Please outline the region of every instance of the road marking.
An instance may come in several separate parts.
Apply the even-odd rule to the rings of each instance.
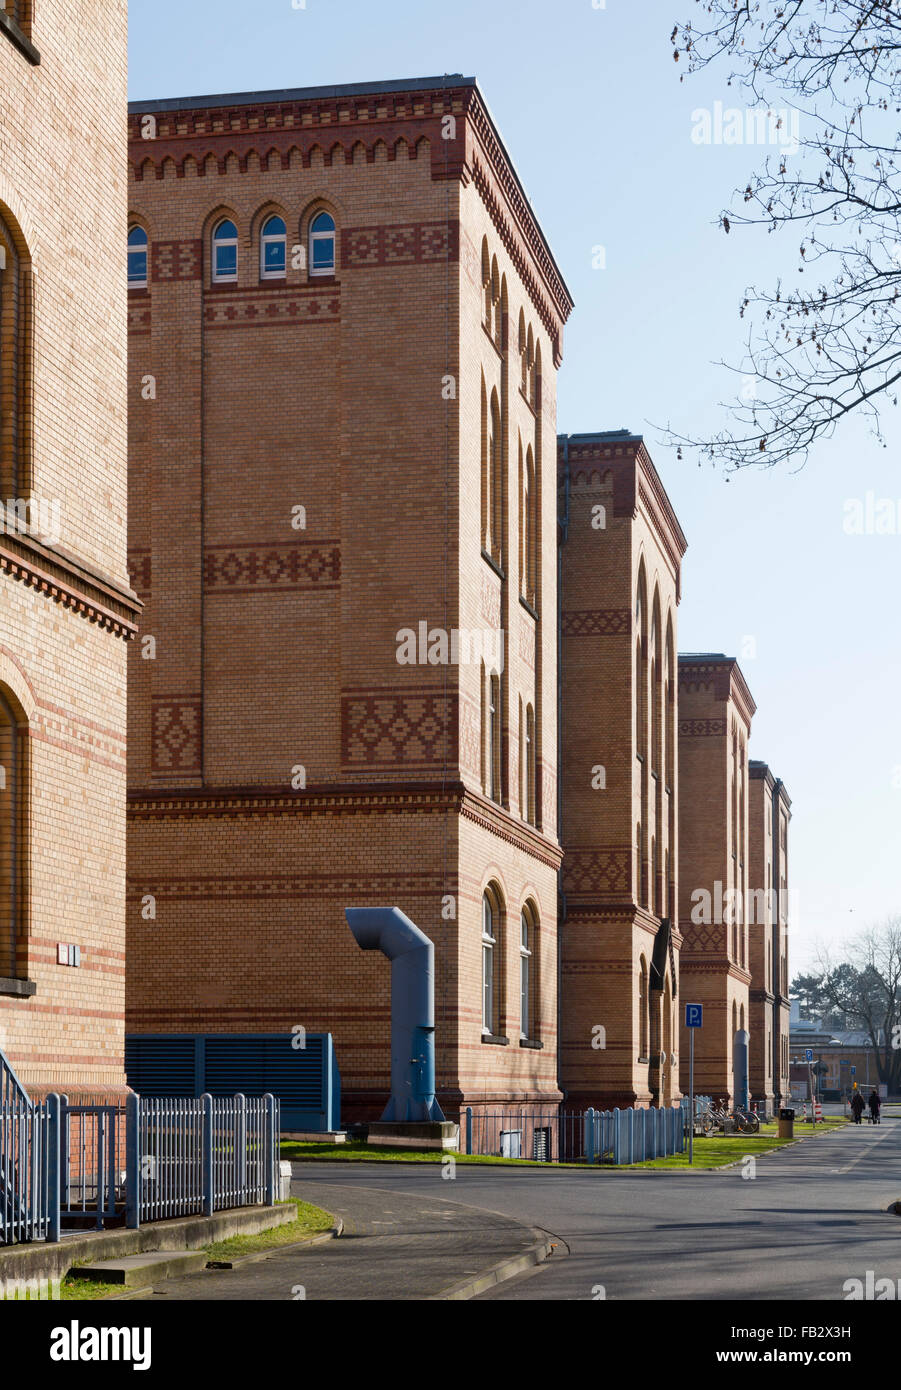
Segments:
[[[877,1139],[867,1144],[865,1148],[853,1159],[847,1164],[840,1168],[832,1171],[844,1174],[850,1171],[865,1158],[866,1158],[875,1147],[889,1137],[893,1135],[894,1131],[890,1129],[886,1129],[886,1131]]]

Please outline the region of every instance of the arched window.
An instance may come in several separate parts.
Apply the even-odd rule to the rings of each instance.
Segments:
[[[530,703],[526,708],[526,819],[531,825],[536,825],[536,786],[537,778],[535,728],[535,720],[533,707]]]
[[[661,757],[661,731],[662,675],[659,614],[657,610],[655,596],[655,608],[652,625],[651,652],[651,688],[650,692],[651,706],[651,770],[659,776]]]
[[[482,249],[482,274],[483,296],[483,326],[490,335],[492,331],[493,309],[493,300],[490,256],[487,238],[483,238]]]
[[[497,1007],[498,993],[496,986],[497,959],[500,925],[500,896],[492,889],[487,889],[483,895],[482,914],[482,1034],[489,1036],[496,1035],[498,1027]]]
[[[636,865],[635,888],[635,902],[640,905],[644,901],[643,882],[643,848],[642,827],[640,821],[637,826],[636,839]]]
[[[213,233],[212,244],[213,257],[212,262],[212,278],[215,283],[236,282],[238,277],[237,263],[238,249],[238,238],[236,225],[231,220],[224,220],[218,224]]]
[[[316,215],[310,224],[309,239],[309,263],[311,276],[334,276],[336,267],[336,226],[333,217],[324,211]]]
[[[648,968],[644,955],[640,959],[639,982],[639,1058],[647,1060],[649,1056],[649,1009]]]
[[[520,384],[522,393],[527,396],[528,390],[528,378],[529,368],[528,363],[526,331],[524,314],[521,309],[519,320],[518,349],[520,358],[521,380]]]
[[[497,259],[495,257],[492,262],[491,275],[491,290],[492,308],[491,335],[497,349],[501,351],[502,345],[503,327],[501,309],[501,282]]]
[[[520,974],[520,1037],[526,1040],[535,1040],[537,1036],[536,1006],[538,997],[538,964],[537,960],[538,928],[537,914],[530,904],[526,904],[521,913]]]
[[[491,673],[488,683],[488,707],[487,748],[488,794],[491,799],[498,802],[501,800],[501,681],[498,673]]]
[[[487,447],[488,447],[488,482],[489,492],[488,545],[487,549],[492,558],[500,567],[503,563],[502,524],[503,494],[502,445],[502,430],[500,409],[496,390],[491,398]]]
[[[282,279],[286,277],[287,254],[287,231],[285,221],[276,215],[269,218],[262,227],[260,246],[260,271],[262,279]]]
[[[523,553],[523,594],[529,604],[537,607],[537,570],[538,566],[537,507],[536,481],[534,459],[531,446],[527,450],[524,473],[523,495],[522,545]]]
[[[535,394],[535,348],[533,331],[530,325],[528,330],[526,351],[527,377],[526,394],[530,404],[534,406]]]
[[[19,227],[14,229],[0,213],[0,498],[8,499],[27,496],[32,489],[33,425],[33,349],[34,301],[32,264]]]
[[[148,252],[149,244],[147,232],[141,226],[133,226],[129,232],[127,245],[128,285],[130,289],[146,288],[148,283]]]
[[[17,978],[17,940],[19,916],[21,860],[19,846],[21,755],[17,717],[5,695],[0,690],[0,973],[12,979]]]
[[[636,706],[635,710],[636,728],[636,751],[639,756],[643,756],[645,752],[645,726],[646,688],[644,652],[645,611],[642,591],[639,587],[636,602],[635,622],[636,636]]]

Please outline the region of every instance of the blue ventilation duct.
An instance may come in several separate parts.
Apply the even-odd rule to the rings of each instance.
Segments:
[[[357,943],[363,950],[379,950],[392,962],[391,983],[391,1097],[382,1117],[382,1123],[414,1123],[443,1122],[445,1117],[435,1097],[434,1002],[434,944],[397,908],[346,908],[346,918]]]

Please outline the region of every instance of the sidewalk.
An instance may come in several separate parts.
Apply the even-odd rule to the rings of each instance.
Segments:
[[[312,1248],[276,1250],[267,1259],[226,1271],[211,1271],[154,1285],[153,1301],[260,1300],[414,1300],[471,1297],[496,1282],[532,1267],[548,1248],[551,1237],[505,1216],[461,1206],[438,1195],[407,1195],[378,1188],[378,1175],[373,1173],[371,1187],[317,1183],[313,1194],[295,1177],[291,1194],[314,1201],[344,1221],[343,1236]],[[450,1187],[436,1173],[435,1188]]]

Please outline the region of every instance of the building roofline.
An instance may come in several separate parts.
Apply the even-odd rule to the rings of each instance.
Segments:
[[[561,302],[555,306],[565,324],[574,306],[574,301],[527,192],[489,105],[476,77],[457,74],[446,74],[442,76],[394,79],[386,81],[333,84],[313,87],[293,88],[132,101],[128,105],[129,116],[207,110],[226,110],[244,106],[314,102],[332,99],[454,90],[468,90],[473,92],[482,108],[502,157],[523,200],[562,293]],[[510,205],[515,221],[520,221],[514,207]]]
[[[749,727],[757,707],[737,660],[722,653],[680,653],[678,657],[678,668],[680,676],[683,669],[710,667],[716,669],[729,676],[731,695],[743,710]]]
[[[248,105],[314,100],[344,96],[385,94],[465,87],[478,88],[476,77],[466,77],[461,74],[447,74],[442,76],[355,83],[333,84],[295,88],[269,89],[134,101],[128,103],[129,114],[150,114],[154,112],[221,108]]]

